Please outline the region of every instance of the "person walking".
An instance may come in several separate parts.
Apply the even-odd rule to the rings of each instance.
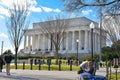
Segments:
[[[0,71],[1,73],[3,68],[4,62],[2,56],[0,56]]]
[[[10,64],[12,59],[12,55],[11,50],[8,50],[4,56],[4,58],[6,65],[6,74],[9,75],[10,75]]]

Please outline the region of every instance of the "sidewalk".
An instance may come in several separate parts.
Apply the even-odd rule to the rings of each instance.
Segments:
[[[40,70],[42,71],[36,70],[19,70],[11,69],[11,75],[9,76],[6,75],[6,73],[5,69],[2,70],[4,71],[0,73],[0,80],[77,80],[79,75],[78,76],[77,71],[48,71]],[[96,75],[101,75],[105,76],[105,71],[99,71],[101,70],[97,71]]]

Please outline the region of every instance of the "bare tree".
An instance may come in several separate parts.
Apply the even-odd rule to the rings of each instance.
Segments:
[[[19,47],[21,43],[24,33],[23,29],[29,28],[28,27],[29,23],[27,19],[28,14],[29,10],[28,8],[29,4],[28,6],[27,1],[26,1],[20,0],[22,1],[13,2],[12,7],[11,6],[8,10],[9,14],[9,16],[6,22],[7,29],[9,38],[13,47],[14,47],[15,53],[15,67],[17,70],[17,52],[18,54]]]
[[[101,14],[105,14],[107,12],[111,14],[111,16],[120,15],[120,0],[89,0],[91,1],[85,0],[62,0],[63,2],[64,7],[65,5],[65,10],[69,12],[71,12],[75,11],[76,12],[77,11],[78,12],[86,8],[88,9],[89,8],[94,8],[95,11],[95,9],[99,11],[96,12],[99,12],[100,16],[99,15],[100,19],[99,17],[100,21],[99,25],[100,29],[100,42],[101,43],[101,38],[102,28],[102,19],[103,15]],[[100,62],[101,60],[101,50],[100,52]],[[100,44],[100,49],[101,47],[101,45],[102,44]]]
[[[105,10],[110,12],[114,10],[114,13],[112,12],[113,15],[120,15],[120,11],[119,13],[120,9],[120,0],[90,0],[92,1],[84,0],[62,0],[63,4],[64,5],[66,10],[71,12],[72,11],[78,11],[82,9],[82,8],[91,7],[99,7],[104,6],[104,9],[107,9]]]
[[[106,30],[107,34],[107,39],[113,43],[114,45],[114,49],[118,49],[117,48],[117,46],[115,46],[116,42],[118,42],[120,39],[120,16],[113,16],[109,15],[108,17],[108,15],[104,17],[106,18],[103,20],[103,28]],[[117,51],[118,50],[116,50],[116,51]]]
[[[59,59],[58,52],[60,48],[60,46],[62,42],[65,38],[65,35],[64,34],[67,28],[68,22],[69,21],[65,19],[61,19],[63,18],[59,15],[58,15],[54,17],[52,16],[48,17],[47,20],[49,21],[43,22],[42,22],[39,24],[41,28],[41,31],[45,36],[46,37],[50,40],[51,40],[52,44],[53,42],[53,46],[55,49],[55,56],[57,61],[56,61],[58,64],[58,57]]]

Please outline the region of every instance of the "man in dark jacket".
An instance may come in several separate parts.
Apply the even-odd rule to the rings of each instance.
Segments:
[[[6,65],[6,74],[9,75],[10,75],[10,65],[12,58],[12,54],[10,50],[9,49],[5,55],[4,54],[4,58]]]

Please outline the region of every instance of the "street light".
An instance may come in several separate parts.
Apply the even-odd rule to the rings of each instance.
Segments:
[[[91,33],[91,56],[93,62],[93,30],[95,26],[93,22],[90,23]]]
[[[1,50],[1,56],[3,52],[3,47],[4,41],[2,41]]]
[[[77,41],[77,56],[76,54],[77,62],[77,66],[78,64],[78,46],[79,40],[77,39],[76,43]]]

